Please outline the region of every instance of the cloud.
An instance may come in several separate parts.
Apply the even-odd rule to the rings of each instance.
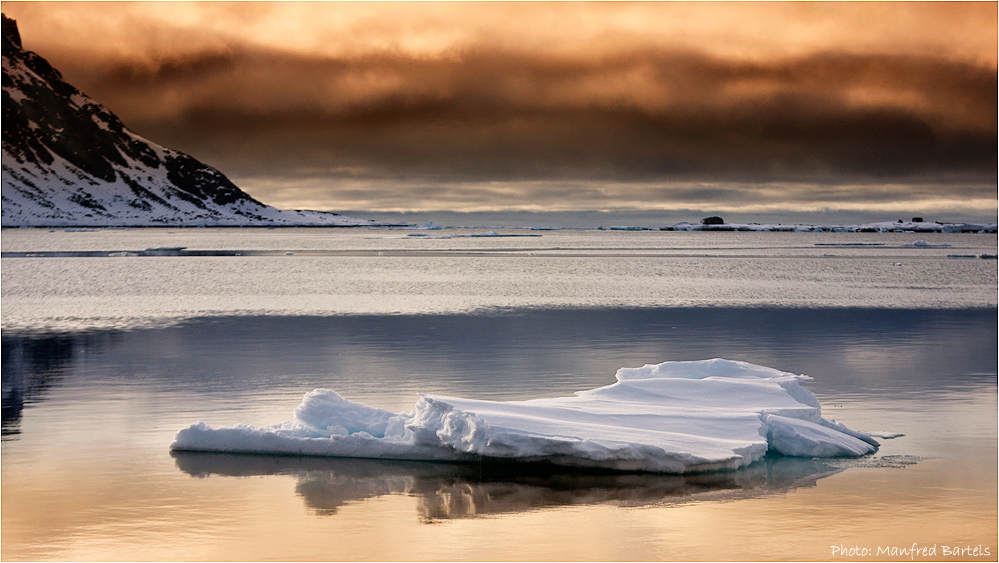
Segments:
[[[946,56],[995,66],[996,4],[985,2],[929,2],[831,3],[744,2],[734,3],[672,2],[494,2],[381,3],[375,2],[88,2],[54,3],[8,1],[3,3],[6,15],[32,23],[26,39],[49,52],[62,51],[92,58],[96,56],[154,57],[169,53],[197,52],[224,44],[247,44],[266,49],[339,58],[394,52],[421,57],[436,57],[471,47],[564,55],[646,48],[693,50],[720,57],[762,60],[827,51]]]
[[[20,23],[25,45],[50,58],[74,84],[118,113],[129,126],[157,142],[186,151],[224,171],[265,201],[304,202],[312,206],[395,209],[458,206],[477,209],[553,205],[597,206],[762,205],[891,205],[891,200],[995,202],[997,131],[994,4],[628,4],[409,4],[398,14],[380,5],[307,3],[235,5],[208,3],[161,5],[60,5],[59,10],[42,11],[36,4],[6,3],[29,18]],[[73,39],[72,17],[84,22],[102,41]],[[32,42],[32,16],[47,30],[36,39],[50,54]]]
[[[198,154],[220,159],[227,168],[244,174],[281,168],[289,174],[306,173],[318,163],[375,170],[384,175],[505,179],[570,177],[618,179],[736,178],[765,181],[851,177],[894,178],[943,173],[990,177],[996,172],[996,69],[944,58],[826,53],[765,62],[725,60],[693,52],[637,51],[592,57],[554,57],[512,52],[471,50],[451,57],[427,59],[391,54],[348,59],[314,58],[275,52],[232,50],[158,61],[154,64],[122,63],[95,72],[92,95],[127,114],[126,121],[149,136]]]
[[[457,210],[471,212],[519,211],[526,212],[574,212],[592,210],[618,213],[640,211],[650,213],[699,210],[703,213],[738,213],[771,214],[783,212],[806,213],[841,211],[916,214],[939,217],[941,213],[960,213],[981,216],[994,215],[996,210],[995,188],[986,184],[957,182],[824,184],[799,182],[613,182],[592,180],[432,181],[421,179],[375,179],[367,177],[329,179],[316,176],[299,178],[252,176],[235,180],[251,192],[268,194],[268,203],[287,208],[331,208],[388,212]]]

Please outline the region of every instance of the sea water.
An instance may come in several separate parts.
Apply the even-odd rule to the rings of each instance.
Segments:
[[[483,229],[432,231],[361,229],[148,229],[75,232],[23,229],[1,234],[4,253],[108,251],[109,257],[4,257],[2,261],[3,393],[2,550],[5,560],[44,559],[460,560],[933,559],[995,560],[997,552],[996,262],[994,234],[711,233],[544,231],[541,237],[408,237],[477,234]],[[562,396],[612,383],[617,368],[718,356],[813,376],[806,384],[823,404],[823,414],[857,430],[893,434],[872,457],[827,460],[769,457],[744,471],[682,476],[590,473],[550,468],[181,453],[167,449],[176,432],[194,422],[265,425],[287,420],[305,392],[325,386],[355,401],[401,413],[411,409],[419,392],[503,401]],[[127,256],[147,248],[180,246],[194,250],[237,251],[215,256]],[[517,229],[496,234],[537,234]]]

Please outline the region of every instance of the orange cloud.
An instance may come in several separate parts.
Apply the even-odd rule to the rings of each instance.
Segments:
[[[295,3],[38,3],[4,2],[4,12],[18,20],[24,45],[48,58],[68,80],[118,113],[128,125],[153,139],[188,152],[249,183],[255,178],[296,178],[310,186],[332,181],[370,187],[392,181],[412,186],[444,185],[450,202],[461,188],[486,182],[526,182],[520,207],[552,200],[554,181],[660,183],[720,182],[743,187],[699,193],[698,198],[746,206],[773,199],[745,185],[917,185],[920,201],[994,200],[997,161],[997,3]],[[686,191],[635,188],[635,205],[674,205]],[[841,205],[865,192],[898,199],[905,190],[841,190],[842,198],[822,196]],[[482,190],[467,193],[468,205],[488,207],[510,198]],[[816,205],[817,198],[801,196],[801,205]],[[548,193],[532,182],[549,182]]]

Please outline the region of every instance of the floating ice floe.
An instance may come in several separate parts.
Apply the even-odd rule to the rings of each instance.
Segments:
[[[875,438],[888,439],[892,439],[904,436],[905,434],[901,433],[886,431],[867,431],[866,434],[870,436]]]
[[[425,233],[413,233],[406,236],[411,237],[418,238],[439,239],[464,238],[501,238],[524,237],[540,237],[540,234],[521,234],[499,233],[495,231],[486,231],[488,232],[464,234],[449,233],[447,234],[433,235]]]
[[[950,247],[950,244],[942,243],[938,244],[928,243],[922,240],[918,240],[914,242],[901,245],[902,247],[921,248],[941,248]]]
[[[200,421],[178,432],[172,450],[419,460],[474,461],[497,460],[552,463],[565,466],[668,473],[736,469],[751,464],[769,452],[802,457],[862,456],[876,451],[879,444],[874,439],[821,416],[818,399],[800,383],[810,378],[743,362],[716,359],[691,362],[673,362],[617,370],[617,383],[565,397],[503,402],[428,395],[420,395],[412,413],[396,413],[347,400],[332,390],[318,389],[307,393],[295,412],[295,420],[267,427],[237,426],[212,428]]]

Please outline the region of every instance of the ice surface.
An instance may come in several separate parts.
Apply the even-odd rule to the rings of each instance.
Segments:
[[[671,362],[617,371],[617,383],[565,397],[504,402],[421,395],[412,413],[394,413],[347,400],[332,390],[317,389],[306,394],[292,421],[261,428],[241,425],[213,429],[200,421],[178,432],[171,446],[173,450],[305,455],[420,460],[476,461],[484,458],[533,462],[542,461],[566,466],[673,473],[740,468],[760,459],[769,451],[789,456],[814,457],[860,456],[877,451],[878,441],[821,416],[817,398],[800,384],[809,377],[737,361],[714,359],[694,362]]]

